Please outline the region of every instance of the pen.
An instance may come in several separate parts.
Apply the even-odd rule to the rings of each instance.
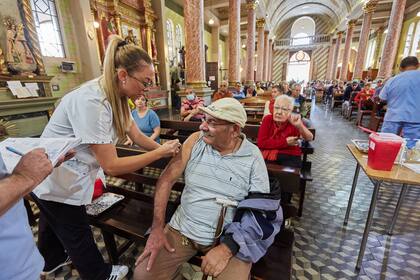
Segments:
[[[6,148],[7,150],[20,156],[21,156],[25,155],[21,152],[12,147],[8,146],[6,146]]]

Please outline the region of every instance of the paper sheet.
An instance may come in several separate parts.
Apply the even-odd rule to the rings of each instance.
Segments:
[[[39,96],[38,92],[39,88],[37,83],[27,83],[26,82],[25,87],[33,97],[39,97]]]
[[[19,81],[7,81],[7,84],[13,95],[19,98],[23,98],[32,97],[32,94],[28,88],[22,86],[21,82]],[[36,96],[38,96],[37,94]]]
[[[420,174],[420,164],[414,163],[403,163],[404,166],[419,174]]]
[[[81,142],[81,138],[9,138],[0,143],[0,152],[2,156],[5,163],[7,169],[10,174],[21,158],[22,157],[6,149],[6,147],[11,147],[20,152],[24,154],[36,148],[44,148],[54,167],[58,162],[59,158],[67,153],[71,149],[77,147]]]

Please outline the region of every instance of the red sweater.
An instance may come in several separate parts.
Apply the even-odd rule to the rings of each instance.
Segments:
[[[365,101],[369,99],[374,93],[374,90],[372,89],[371,88],[368,92],[364,89],[363,89],[358,93],[357,94],[354,99],[355,102],[360,103],[360,101]]]
[[[265,160],[276,160],[278,154],[286,154],[290,155],[299,156],[302,154],[299,146],[288,146],[286,138],[288,137],[295,136],[299,137],[300,133],[296,127],[289,123],[289,121],[279,126],[275,122],[272,115],[265,116],[259,129],[257,144],[263,154]]]

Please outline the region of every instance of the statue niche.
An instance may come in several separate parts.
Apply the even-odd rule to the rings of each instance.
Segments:
[[[6,36],[7,40],[6,45],[6,61],[5,61],[9,71],[14,74],[29,75],[34,75],[34,71],[37,69],[37,65],[31,50],[28,44],[24,34],[24,27],[22,23],[16,23],[15,19],[11,17],[7,17],[4,22],[4,24],[6,27]]]

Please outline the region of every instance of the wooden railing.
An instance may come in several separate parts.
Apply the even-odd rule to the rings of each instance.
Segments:
[[[323,35],[318,35],[303,37],[290,38],[280,39],[275,41],[275,49],[279,50],[280,49],[299,49],[311,47],[320,45],[329,44],[331,39],[330,35],[326,34],[321,34]]]

